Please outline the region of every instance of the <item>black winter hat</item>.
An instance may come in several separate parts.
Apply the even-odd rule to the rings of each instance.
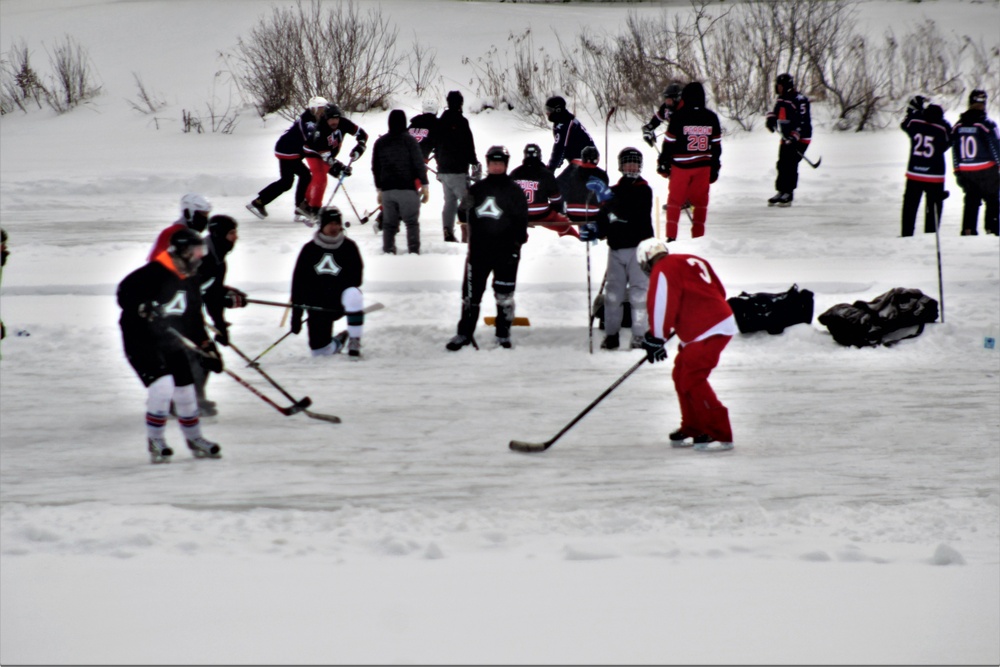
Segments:
[[[969,98],[969,105],[978,104],[987,104],[987,93],[983,90],[979,89],[975,89],[970,93]]]
[[[388,119],[388,124],[389,132],[395,134],[406,131],[407,125],[407,119],[404,111],[400,109],[395,109],[390,112]]]
[[[447,94],[446,101],[449,108],[461,108],[464,103],[464,99],[462,95],[459,91],[451,91]]]
[[[207,229],[210,236],[214,238],[223,238],[231,231],[237,228],[238,224],[236,220],[229,215],[213,215],[209,220]]]

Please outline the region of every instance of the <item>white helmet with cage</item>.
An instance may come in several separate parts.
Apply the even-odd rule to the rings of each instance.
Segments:
[[[640,242],[636,248],[636,256],[641,269],[646,275],[650,274],[655,263],[663,256],[669,254],[668,248],[665,242],[652,236]]]

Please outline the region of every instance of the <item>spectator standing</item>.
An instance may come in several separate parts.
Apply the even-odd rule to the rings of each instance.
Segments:
[[[964,192],[962,235],[977,235],[978,214],[981,202],[985,203],[984,229],[987,234],[998,235],[998,216],[1000,212],[1000,134],[996,123],[986,116],[987,93],[978,89],[971,92],[969,98],[969,107],[960,117],[954,128],[952,158],[956,181]]]
[[[478,181],[481,175],[482,168],[476,157],[474,139],[468,121],[462,113],[464,99],[460,91],[450,91],[446,97],[447,107],[438,119],[437,127],[432,137],[438,166],[437,179],[443,185],[444,203],[442,214],[443,235],[446,242],[458,242],[455,233],[455,221],[457,216],[463,242],[467,242],[466,215],[470,176],[473,181]]]
[[[420,204],[428,202],[429,192],[426,166],[418,143],[407,130],[407,120],[403,110],[395,109],[390,112],[388,120],[388,133],[378,138],[374,144],[371,165],[379,203],[382,207],[382,225],[383,253],[396,254],[395,239],[401,219],[406,224],[408,252],[412,254],[420,254],[420,229],[419,222]]]

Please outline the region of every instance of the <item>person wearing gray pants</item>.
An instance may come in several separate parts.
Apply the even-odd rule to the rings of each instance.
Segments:
[[[389,113],[388,124],[389,132],[376,140],[372,155],[372,172],[383,214],[382,220],[383,252],[387,254],[396,254],[395,237],[399,230],[400,219],[406,225],[408,251],[412,254],[420,254],[420,237],[419,218],[420,204],[428,202],[429,194],[426,166],[418,142],[408,133],[405,113],[397,108]]]

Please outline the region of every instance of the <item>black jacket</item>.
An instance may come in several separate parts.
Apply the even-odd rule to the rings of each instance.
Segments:
[[[470,166],[478,163],[475,151],[474,139],[468,121],[462,114],[461,109],[448,108],[442,113],[438,120],[438,125],[433,135],[438,169],[438,173],[455,173],[468,174]]]
[[[557,180],[565,205],[566,215],[574,222],[588,222],[595,221],[599,205],[593,193],[585,187],[590,178],[595,177],[608,185],[609,179],[607,173],[599,167],[575,160],[558,175]]]
[[[661,164],[667,163],[682,168],[710,167],[717,172],[721,165],[721,127],[717,114],[705,107],[704,87],[698,82],[691,82],[685,86],[682,95],[680,108],[671,115],[659,160]]]
[[[527,201],[521,187],[507,174],[488,175],[469,189],[471,205],[468,210],[469,240],[469,255],[490,254],[518,248],[527,241],[528,217]]]
[[[533,221],[547,217],[552,209],[561,213],[562,207],[562,195],[554,174],[539,160],[527,160],[511,172],[510,176],[522,189],[527,200],[529,219]]]
[[[411,136],[418,142],[425,161],[429,160],[434,151],[436,138],[435,136],[438,123],[438,119],[436,115],[432,113],[423,113],[411,118],[408,130]]]
[[[623,177],[612,187],[613,197],[603,204],[597,218],[599,238],[607,238],[609,249],[635,248],[642,240],[653,237],[652,214],[653,197],[652,190],[646,181],[640,177],[635,179]]]
[[[363,145],[367,142],[368,134],[348,118],[341,117],[336,129],[331,129],[325,119],[321,119],[317,122],[315,130],[307,136],[303,154],[312,157],[317,157],[329,152],[332,157],[336,157],[339,153],[342,146],[345,134],[354,135],[356,142]]]
[[[122,332],[126,354],[130,356],[147,355],[154,350],[160,354],[184,349],[183,345],[176,336],[168,331],[171,327],[199,345],[208,339],[202,315],[202,302],[197,279],[183,278],[172,267],[162,263],[171,261],[163,252],[159,258],[130,273],[118,286],[117,301],[122,310],[119,322]],[[159,307],[160,316],[150,321],[139,316],[139,306],[144,303]]]
[[[401,111],[395,109],[390,115],[390,131],[376,140],[372,152],[371,165],[375,186],[379,190],[415,190],[428,183],[426,166],[418,143],[407,131],[405,117]]]
[[[354,241],[341,234],[340,243],[330,243],[328,239],[317,232],[313,240],[303,246],[298,257],[293,273],[291,293],[291,303],[323,307],[335,311],[335,318],[343,314],[341,299],[342,292],[349,287],[360,287],[363,279],[363,263],[358,247]]]
[[[570,162],[580,158],[584,147],[597,145],[584,127],[575,116],[567,111],[563,111],[552,115],[554,140],[552,152],[547,166],[553,173],[566,161]]]
[[[225,329],[226,325],[223,313],[225,306],[225,298],[227,290],[224,285],[227,269],[225,258],[232,246],[228,241],[216,239],[210,236],[206,240],[206,253],[198,269],[197,280],[205,308],[216,328],[221,330]]]

